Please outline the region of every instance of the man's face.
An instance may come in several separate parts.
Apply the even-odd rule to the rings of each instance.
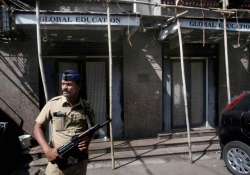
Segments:
[[[63,96],[64,96],[69,99],[74,98],[76,98],[78,96],[80,89],[80,88],[74,81],[70,81],[62,80],[61,83],[62,92]]]

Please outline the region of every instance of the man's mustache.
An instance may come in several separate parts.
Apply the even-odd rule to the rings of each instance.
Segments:
[[[62,91],[63,94],[69,94],[69,92],[67,91]]]

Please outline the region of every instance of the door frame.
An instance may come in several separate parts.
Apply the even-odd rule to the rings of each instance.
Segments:
[[[181,58],[174,56],[164,56],[163,59],[163,88],[163,104],[164,108],[163,109],[163,130],[168,132],[172,130],[173,130],[172,123],[172,75],[171,77],[172,71],[171,60],[175,59],[179,60]],[[208,102],[209,94],[209,76],[211,76],[209,72],[209,60],[213,60],[214,61],[216,57],[208,55],[209,56],[203,55],[205,56],[197,56],[191,57],[195,60],[203,60],[205,65],[204,66],[204,82],[205,80],[204,85],[205,90],[204,95],[205,93],[204,104],[204,121],[202,126],[198,126],[201,127],[210,128],[214,126],[213,124],[213,126],[209,124],[209,121],[211,121],[209,114],[209,106]],[[217,91],[216,80],[215,74],[213,78],[215,82],[212,84],[216,87],[215,91]],[[214,117],[216,116],[217,112],[217,106],[214,106],[215,110]],[[216,92],[215,92],[214,100],[216,104],[217,94]],[[191,58],[190,54],[189,56],[184,58]],[[216,70],[216,67],[212,68]]]
[[[113,113],[115,116],[112,121],[113,125],[113,129],[117,131],[113,134],[114,139],[115,138],[123,138],[124,136],[124,124],[123,101],[123,79],[122,81],[123,73],[123,65],[122,67],[123,61],[123,57],[119,56],[113,56],[113,68],[113,82],[115,82],[115,84],[113,84],[113,91],[115,91],[115,95],[113,95],[113,100],[117,101],[119,103],[114,104],[113,107]],[[87,56],[65,56],[67,57],[62,56],[64,58],[60,58],[61,56],[52,56],[53,59],[49,59],[53,61],[54,73],[54,74],[58,73],[58,62],[75,62],[79,63],[79,67],[80,73],[85,76],[82,76],[82,81],[85,82],[86,80],[86,76],[85,72],[86,66],[85,66],[88,61],[93,62],[99,61],[104,62],[105,62],[106,80],[106,103],[107,113],[109,109],[109,96],[108,83],[109,79],[108,72],[108,56],[101,56],[99,55],[95,56],[93,55],[89,56],[85,55]],[[83,98],[87,98],[87,92],[86,85],[85,83],[81,84],[83,85],[82,90]],[[57,86],[59,85],[58,75],[56,80]],[[109,128],[108,130],[108,137],[109,135]],[[50,58],[48,55],[47,58]]]
[[[87,97],[87,85],[86,81],[87,79],[86,66],[87,62],[103,62],[105,65],[105,78],[106,94],[106,110],[108,113],[109,105],[109,101],[108,80],[108,60],[104,58],[99,58],[101,57],[95,58],[93,57],[89,58],[86,56],[78,56],[78,59],[69,59],[71,58],[63,59],[55,59],[55,70],[57,74],[57,78],[56,82],[58,91],[57,94],[60,95],[59,92],[60,81],[58,73],[59,73],[59,64],[62,63],[70,63],[77,64],[78,70],[81,76],[81,88],[80,93],[82,98],[88,100]],[[110,135],[109,130],[109,126],[107,126],[107,133],[108,137]],[[109,116],[105,115],[106,119],[108,119],[108,117]]]
[[[188,113],[190,125],[191,129],[192,128],[203,126],[206,122],[207,116],[206,117],[207,112],[207,108],[206,104],[208,97],[206,94],[207,94],[207,78],[206,80],[207,75],[206,74],[207,72],[206,67],[207,61],[205,61],[209,58],[203,57],[186,57],[184,58],[185,72],[185,78],[186,78],[187,86],[187,94],[191,94],[187,97],[188,107]],[[191,84],[188,83],[191,81],[191,78],[191,63],[193,63],[194,62],[198,62],[202,63],[203,70],[202,75],[203,73],[203,79],[202,86],[204,99],[203,97],[203,108],[202,120],[200,124],[192,124],[192,119],[191,108],[192,110],[191,101],[192,97],[191,90],[192,89]],[[171,84],[171,127],[172,129],[176,129],[185,128],[186,124],[186,122],[184,125],[174,126],[173,106],[173,98],[172,94],[174,94],[174,90],[173,83],[172,84],[173,79],[172,79]],[[173,78],[173,64],[171,63],[180,63],[180,58],[176,57],[170,57],[171,73],[170,73]],[[182,94],[182,90],[181,88],[181,92]],[[190,81],[187,81],[188,80],[190,80]]]

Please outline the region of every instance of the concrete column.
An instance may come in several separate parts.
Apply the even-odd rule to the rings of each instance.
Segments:
[[[125,37],[124,44],[123,78],[124,96],[124,114],[125,136],[130,138],[156,136],[157,133],[161,131],[162,127],[163,118],[162,111],[162,57],[161,46],[155,38],[153,33],[141,33],[137,32],[131,39],[132,46],[131,48]]]

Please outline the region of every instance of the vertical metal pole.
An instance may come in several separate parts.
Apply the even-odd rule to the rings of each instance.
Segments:
[[[37,39],[37,45],[38,57],[40,72],[43,86],[45,97],[46,103],[48,100],[48,93],[46,81],[44,69],[42,57],[41,39],[40,28],[39,5],[39,0],[37,0],[36,3],[36,23]],[[52,132],[51,123],[50,121],[48,127],[46,131],[48,135],[47,136],[49,141],[53,140],[52,139]]]
[[[136,0],[134,0],[133,7],[133,13],[137,13],[137,7]]]
[[[227,33],[227,23],[225,13],[224,15],[223,21],[224,27],[223,26],[224,32],[224,44],[225,58],[225,62],[226,76],[227,92],[227,98],[229,104],[231,102],[231,98],[230,83],[229,67],[228,56],[228,48]],[[223,2],[223,9],[226,9],[227,3],[227,1],[225,0]]]
[[[111,34],[111,30],[110,17],[110,13],[109,0],[107,0],[107,16],[108,38],[109,57],[109,117],[111,120],[109,127],[110,125],[110,137],[111,151],[112,169],[115,169],[114,152],[113,134],[112,123],[112,51]]]
[[[46,103],[48,100],[48,94],[46,82],[44,70],[42,57],[41,42],[40,26],[39,11],[39,0],[37,0],[36,3],[36,23],[37,39],[37,43],[38,57],[40,72],[42,80],[43,87],[45,96]]]
[[[210,125],[208,121],[209,121],[208,118],[209,120],[208,111],[209,106],[208,108],[209,105],[208,102],[209,90],[207,89],[209,89],[208,85],[209,79],[209,63],[207,58],[206,61],[206,91],[205,89],[206,93],[206,97],[204,98],[208,99],[206,101],[206,126],[205,124],[206,128],[210,127]]]
[[[185,113],[186,121],[187,131],[188,147],[190,161],[192,164],[192,155],[191,144],[190,129],[189,120],[188,109],[187,100],[186,83],[185,73],[184,62],[183,46],[182,37],[180,23],[179,19],[177,19],[178,33],[179,43],[180,53],[181,69],[182,76],[183,88],[183,95],[184,99]]]

